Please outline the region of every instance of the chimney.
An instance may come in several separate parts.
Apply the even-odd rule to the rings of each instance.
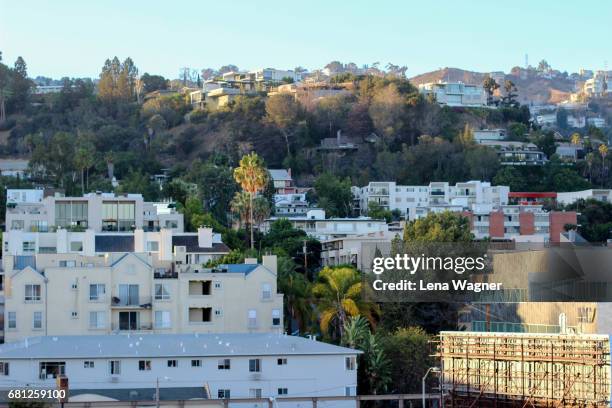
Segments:
[[[199,227],[197,231],[198,242],[198,246],[202,248],[212,248],[213,244],[213,229],[209,227]]]
[[[276,274],[277,272],[277,256],[275,255],[264,255],[262,258],[262,265],[271,271]]]

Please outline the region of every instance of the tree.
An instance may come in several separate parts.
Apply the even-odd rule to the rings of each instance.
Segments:
[[[394,138],[403,128],[404,124],[403,120],[404,106],[405,102],[399,92],[397,85],[392,83],[378,90],[373,97],[369,109],[369,113],[373,123],[379,134],[383,136],[388,144]]]
[[[517,88],[513,81],[507,79],[504,84],[504,88],[505,94],[502,99],[503,106],[518,108],[520,104],[516,101],[517,95]]]
[[[238,184],[240,184],[243,190],[249,194],[249,199],[250,203],[249,207],[250,213],[249,217],[250,221],[250,245],[252,250],[254,246],[253,222],[254,220],[253,213],[253,202],[254,196],[264,188],[268,181],[268,173],[262,160],[256,153],[252,152],[253,153],[243,156],[238,166],[234,171],[234,178]]]
[[[250,195],[246,192],[236,192],[233,198],[230,203],[230,208],[232,212],[237,218],[241,227],[249,222],[250,206]]]
[[[566,110],[562,108],[558,108],[557,111],[556,117],[557,125],[560,129],[567,129],[568,127],[568,114]]]
[[[582,139],[580,134],[576,132],[572,134],[570,138],[571,142],[572,145],[577,146],[578,146],[582,144]]]
[[[81,193],[84,194],[85,192],[85,173],[94,163],[94,151],[92,146],[83,146],[78,148],[74,158],[75,162],[75,166],[80,170],[81,174]]]
[[[468,218],[456,213],[446,211],[439,213],[429,213],[426,217],[411,221],[405,225],[403,237],[404,241],[417,242],[437,242],[441,243],[460,242],[471,242],[473,239]]]
[[[283,295],[285,311],[287,329],[288,333],[293,334],[294,330],[293,322],[295,322],[299,331],[303,333],[308,330],[309,323],[312,318],[313,310],[311,300],[311,295],[312,285],[303,274],[296,272],[296,264],[288,257],[283,256],[278,258],[278,268],[277,281],[278,289]]]
[[[407,327],[401,328],[393,328],[393,332],[382,338],[382,346],[385,354],[391,363],[390,371],[390,375],[393,379],[392,388],[388,391],[395,394],[404,394],[420,392],[421,388],[421,380],[428,368],[434,365],[434,359],[430,356],[431,352],[429,343],[431,339],[429,335],[420,327]]]
[[[287,151],[287,155],[291,155],[290,142],[298,125],[300,124],[300,120],[301,108],[299,104],[291,94],[278,94],[270,97],[266,102],[266,118],[268,122],[274,124],[280,131],[284,137]]]
[[[353,197],[351,191],[351,183],[349,179],[341,179],[330,173],[322,173],[315,181],[314,188],[318,205],[326,211],[326,215],[332,217],[346,217],[350,215],[351,211]]]
[[[164,90],[168,88],[168,83],[167,79],[160,75],[151,75],[146,73],[141,76],[140,80],[142,81],[143,85],[143,89],[144,93],[152,92],[158,90]]]
[[[345,324],[351,316],[363,315],[374,327],[378,313],[376,305],[363,300],[361,294],[362,285],[360,273],[351,267],[338,267],[334,268],[326,267],[319,274],[319,280],[313,287],[313,294],[317,300],[317,305],[320,317],[320,329],[324,335],[329,335],[335,338],[342,338]]]
[[[501,87],[497,83],[492,77],[488,76],[484,79],[483,86],[487,94],[487,104],[489,105],[492,103],[493,99],[494,92]]]
[[[393,216],[390,210],[386,209],[376,202],[372,201],[368,203],[367,215],[373,219],[381,220],[384,219],[389,224],[392,220]]]

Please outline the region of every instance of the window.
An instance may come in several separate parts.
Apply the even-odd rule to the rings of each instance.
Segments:
[[[220,289],[218,290],[222,289],[222,283],[218,281],[217,281],[215,282],[214,283],[214,288],[216,289]]]
[[[191,367],[201,367],[202,361],[203,360],[196,359],[195,360],[191,360]]]
[[[8,329],[15,329],[17,328],[16,313],[17,312],[8,312]]]
[[[285,358],[278,358],[277,361],[277,365],[287,365],[287,359]]]
[[[345,369],[347,370],[354,371],[356,368],[356,359],[354,356],[350,356],[345,358]]]
[[[105,328],[106,324],[106,313],[103,311],[91,311],[90,314],[89,325],[90,329],[101,329]]]
[[[250,309],[248,312],[248,327],[251,328],[256,328],[257,326],[257,311],[254,309]]]
[[[76,319],[78,318],[78,312],[76,311],[72,311],[71,314],[71,318]]]
[[[197,281],[189,281],[189,296],[204,296],[211,295],[211,287],[212,281]]]
[[[345,388],[345,396],[355,396],[356,394],[356,387],[354,386],[348,386],[346,387]]]
[[[95,365],[94,361],[88,360],[89,361],[84,361],[84,368],[94,368],[95,366]]]
[[[280,326],[281,322],[280,311],[280,309],[273,309],[272,312],[272,326]]]
[[[55,209],[55,225],[63,227],[78,227],[85,228],[87,227],[88,213],[88,206],[87,202],[81,202],[75,201],[73,202],[70,201],[66,202],[56,202]]]
[[[171,328],[170,312],[168,311],[155,311],[155,328],[162,329],[166,329]]]
[[[0,362],[0,375],[8,376],[9,374],[9,363],[7,362]]]
[[[135,306],[139,304],[139,284],[119,284],[119,304],[127,306]]]
[[[63,268],[69,267],[74,268],[72,267],[76,267],[76,261],[74,260],[60,260],[59,263],[59,267],[65,267]]]
[[[249,397],[252,398],[261,398],[262,394],[262,389],[260,388],[253,388],[249,389]]]
[[[74,241],[70,243],[70,251],[73,252],[79,252],[83,251],[83,242],[81,241]]]
[[[22,248],[24,253],[29,252],[35,252],[36,248],[35,241],[24,241],[22,244]]]
[[[170,292],[169,288],[167,284],[155,284],[155,300],[170,300]]]
[[[146,251],[149,252],[158,252],[159,250],[159,242],[157,241],[147,241]]]
[[[262,300],[267,300],[271,299],[272,295],[272,291],[271,286],[269,283],[265,283],[263,284],[262,285]]]
[[[25,287],[25,301],[28,302],[36,302],[41,300],[41,286],[38,284],[26,284]]]
[[[11,230],[23,230],[24,228],[24,220],[12,220],[11,225]]]
[[[150,371],[151,369],[151,360],[139,360],[139,371]]]
[[[71,285],[71,289],[73,290],[77,290],[78,288],[78,281],[75,280]]]
[[[38,330],[42,329],[42,312],[38,311],[33,313],[33,329]]]
[[[113,360],[109,361],[110,374],[113,375],[117,375],[121,374],[121,362],[118,360]]]
[[[135,202],[124,202],[112,201],[103,203],[103,231],[131,231],[135,223]]]
[[[172,360],[167,360],[167,366],[170,368],[176,368],[178,364],[177,360],[175,359],[170,359]]]
[[[89,300],[92,301],[98,301],[103,299],[105,294],[105,284],[90,284],[89,289]]]
[[[218,362],[218,369],[221,370],[229,370],[230,368],[230,359],[220,359]]]
[[[228,389],[219,389],[218,392],[218,398],[221,399],[229,399],[230,397],[230,390]]]
[[[287,395],[288,393],[288,389],[284,387],[282,387],[277,389],[277,394],[280,395]]]
[[[219,317],[223,315],[222,310],[220,309],[216,309],[215,312],[215,316]]]
[[[261,370],[261,359],[250,359],[249,362],[249,372],[260,372]]]
[[[39,378],[44,380],[47,379],[54,379],[61,375],[65,375],[65,362],[60,361],[60,362],[55,361],[53,362],[39,362],[39,374],[40,372]]]

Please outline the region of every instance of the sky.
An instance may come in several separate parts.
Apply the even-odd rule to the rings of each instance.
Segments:
[[[454,67],[483,72],[508,71],[514,66],[524,66],[526,53],[532,66],[544,59],[560,71],[577,72],[580,68],[604,69],[608,62],[612,65],[612,1],[604,0],[563,1],[535,0],[494,1],[488,0],[445,1],[381,0],[232,1],[184,0],[179,1],[133,0],[56,0],[52,1],[0,0],[0,47],[4,63],[12,64],[19,55],[25,59],[30,77],[97,77],[105,60],[110,57],[132,58],[141,73],[160,74],[170,78],[178,77],[181,66],[197,69],[233,64],[247,70],[268,67],[288,70],[300,65],[311,70],[322,67],[330,61],[355,62],[358,66],[380,62],[382,67],[389,62],[408,67],[407,76],[411,76],[445,67]]]

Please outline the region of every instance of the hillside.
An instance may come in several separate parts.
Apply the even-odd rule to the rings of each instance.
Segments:
[[[513,81],[517,86],[520,102],[526,104],[532,104],[557,103],[567,98],[570,93],[574,91],[575,85],[573,80],[562,78],[557,78],[551,79],[539,77],[534,75],[518,76],[507,74],[505,78]],[[459,81],[469,84],[482,84],[487,74],[455,68],[445,68],[425,73],[410,78],[411,83],[415,85],[431,82],[444,81],[448,81],[452,82]]]

